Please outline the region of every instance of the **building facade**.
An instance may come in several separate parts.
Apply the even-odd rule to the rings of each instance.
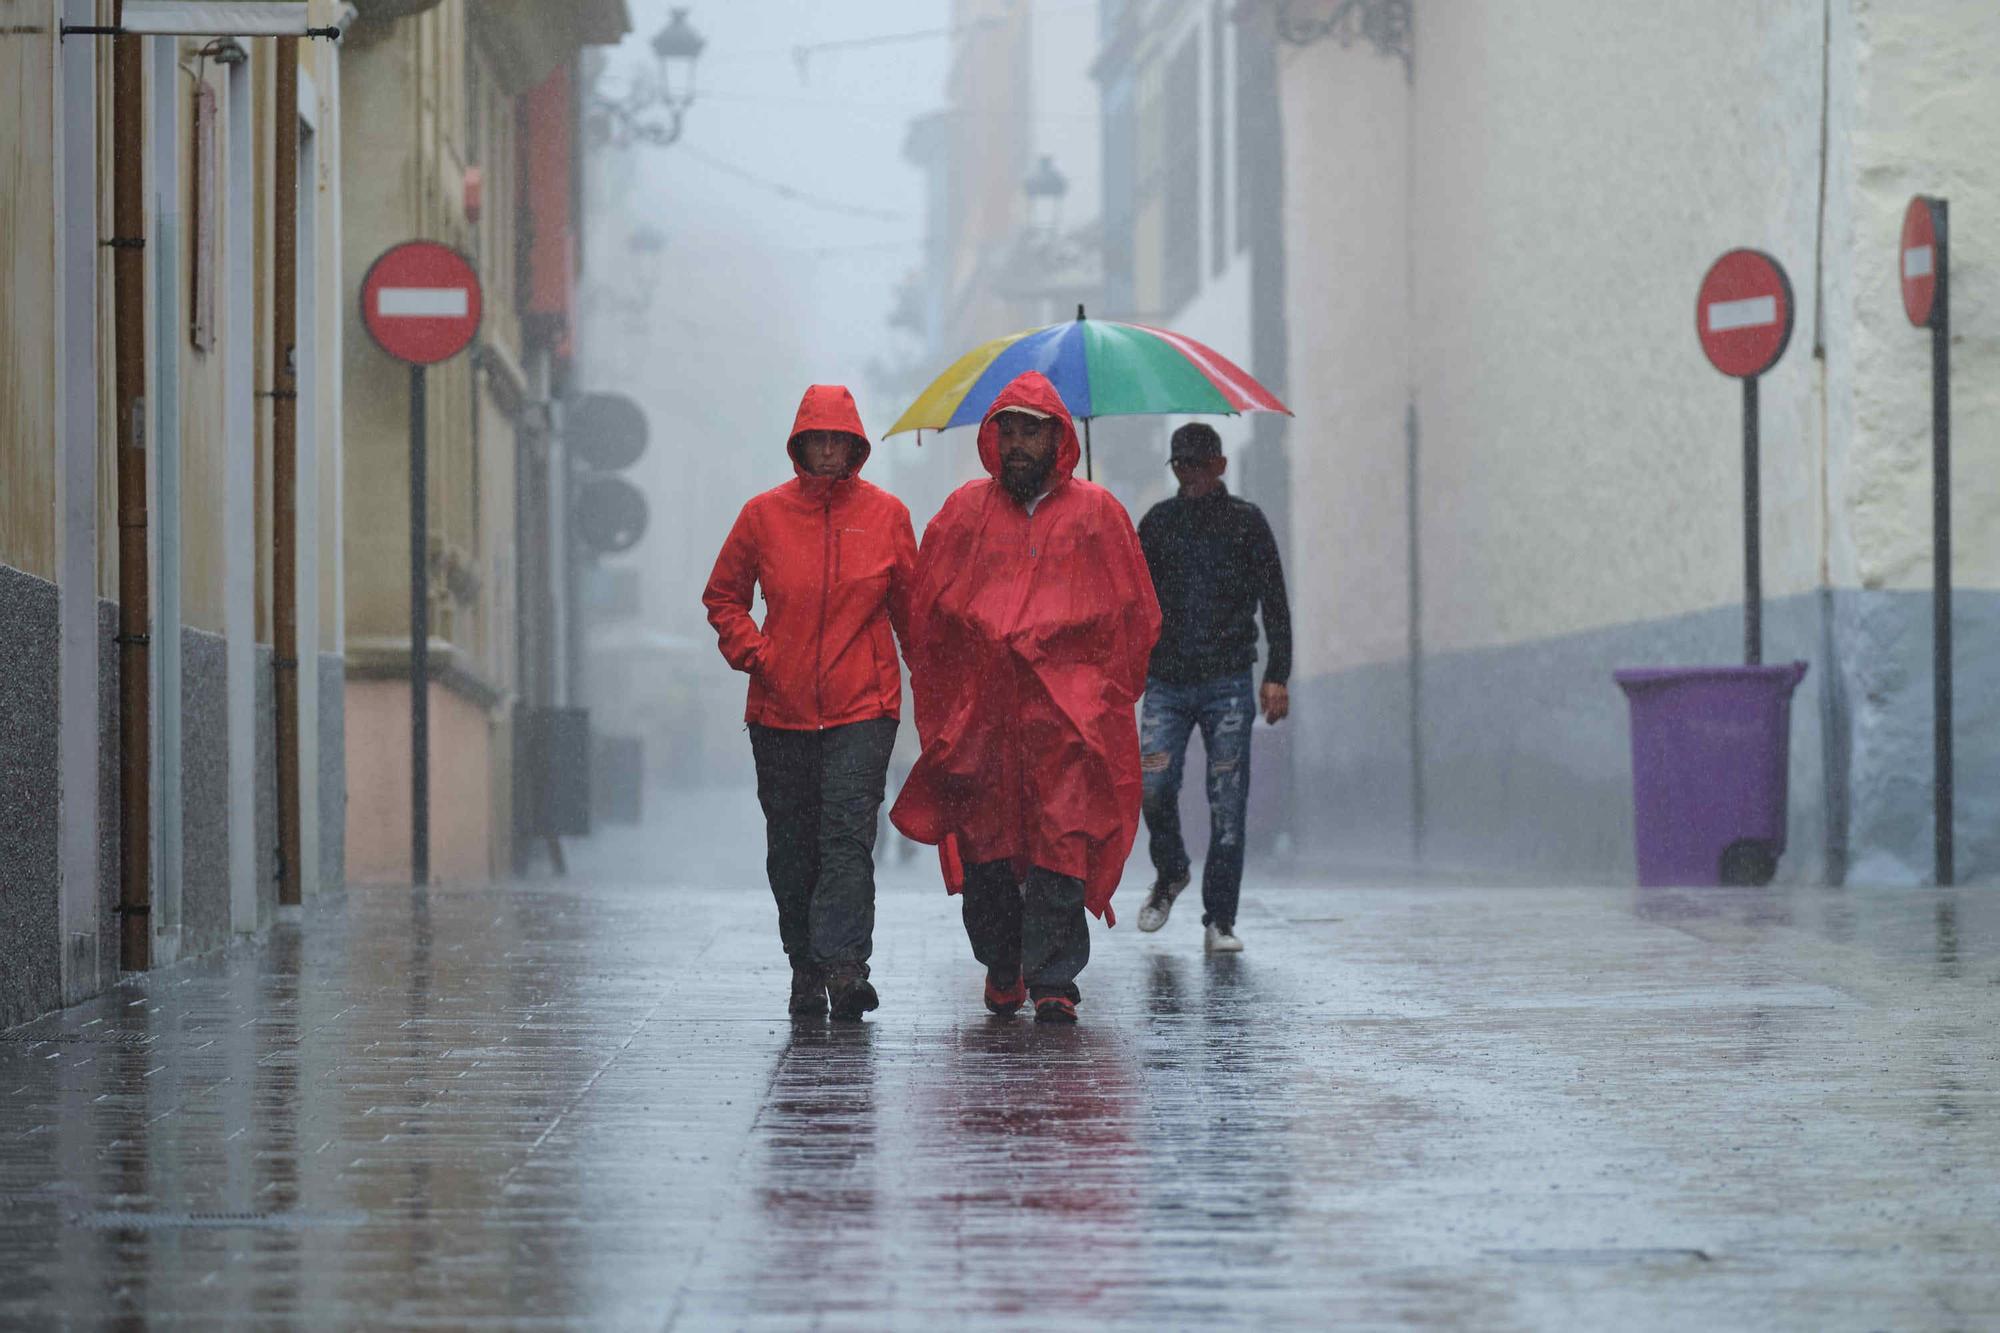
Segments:
[[[1615,667],[1740,662],[1743,564],[1740,390],[1703,360],[1690,316],[1701,274],[1725,249],[1759,247],[1788,269],[1798,310],[1789,352],[1761,381],[1765,660],[1809,663],[1792,709],[1789,849],[1779,873],[1790,880],[1919,883],[1932,874],[1929,335],[1906,324],[1896,282],[1900,216],[1913,193],[1952,201],[1957,663],[1957,868],[1961,879],[2000,875],[2000,692],[1982,683],[2000,631],[2000,478],[1992,451],[2000,367],[1989,226],[2000,192],[1989,109],[2000,97],[2000,10],[1962,0],[1642,6],[1565,2],[1510,9],[1385,1],[1354,6],[1270,2],[1249,9],[1277,37],[1284,129],[1293,453],[1300,785],[1316,806],[1298,825],[1316,855],[1359,863],[1485,868],[1620,882],[1633,873],[1630,752]]]
[[[339,317],[340,47],[336,40],[241,36],[219,29],[199,36],[63,35],[62,26],[108,26],[114,7],[91,0],[10,0],[1,8],[0,225],[8,250],[0,269],[0,895],[0,1026],[95,993],[130,971],[213,949],[340,881],[345,789],[341,739],[341,321]],[[340,27],[346,7],[318,0],[304,10],[312,27]]]
[[[1101,90],[1103,313],[1111,317],[1175,329],[1217,349],[1284,398],[1287,391],[1287,301],[1282,130],[1278,115],[1274,46],[1269,25],[1241,21],[1240,7],[1217,0],[1104,0],[1098,7],[1100,48],[1091,71]],[[1288,543],[1291,510],[1290,423],[1279,415],[1208,419],[1223,439],[1230,490],[1262,507],[1283,549]],[[1137,519],[1176,488],[1166,465],[1170,433],[1187,417],[1109,418],[1094,424],[1098,478],[1121,496]],[[1292,727],[1255,727],[1247,837],[1253,852],[1288,848],[1292,838]],[[1199,783],[1183,790],[1184,821],[1199,852],[1209,823]],[[1287,563],[1292,582],[1308,574]]]
[[[585,47],[616,42],[630,26],[622,0],[560,6],[445,0],[363,16],[349,36],[343,93],[350,112],[344,247],[347,308],[358,323],[358,288],[371,262],[391,245],[418,238],[445,242],[470,258],[481,278],[484,320],[472,350],[427,372],[431,871],[438,879],[478,883],[511,871],[535,844],[540,787],[530,719],[575,700],[568,464],[560,433],[561,401],[570,388],[574,297],[581,258],[578,67]],[[348,363],[347,739],[354,806],[347,841],[349,875],[358,882],[407,882],[411,874],[410,554],[408,543],[410,421],[409,374],[355,328]]]

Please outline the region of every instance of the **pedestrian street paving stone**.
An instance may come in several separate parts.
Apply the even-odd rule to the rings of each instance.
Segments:
[[[889,875],[878,908],[876,975],[885,1006],[863,1024],[791,1023],[769,896],[751,853],[682,881],[634,882],[648,856],[577,858],[589,877],[486,888],[356,888],[226,955],[131,980],[99,1000],[0,1034],[0,1326],[690,1328],[1279,1327],[1963,1329],[2000,1326],[1999,894],[1805,889],[1703,891],[1334,885],[1251,876],[1238,958],[1203,958],[1193,894],[1158,936],[1095,927],[1079,1027],[986,1017],[952,900],[914,870]]]

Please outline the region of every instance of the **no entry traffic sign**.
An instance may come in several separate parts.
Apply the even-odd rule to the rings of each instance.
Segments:
[[[1911,323],[1919,328],[1932,326],[1937,307],[1936,295],[1941,264],[1935,201],[1923,196],[1915,196],[1910,202],[1904,218],[1899,249],[1900,280],[1905,311]]]
[[[1710,362],[1724,374],[1743,379],[1755,378],[1770,369],[1788,346],[1795,316],[1791,285],[1783,269],[1772,257],[1753,249],[1735,249],[1724,254],[1711,267],[1700,285],[1696,310],[1698,339]]]
[[[443,244],[417,240],[394,246],[377,259],[364,278],[361,294],[363,322],[374,341],[391,356],[413,365],[424,366],[443,362],[467,348],[478,331],[482,309],[482,295],[476,270],[464,256]]]
[[[1762,663],[1761,510],[1758,379],[1780,359],[1789,341],[1794,317],[1792,289],[1783,268],[1766,253],[1745,248],[1728,251],[1713,263],[1699,286],[1696,307],[1697,336],[1705,354],[1718,371],[1741,380],[1743,403],[1745,598],[1745,661],[1749,666]]]
[[[1920,194],[1912,198],[1906,210],[1897,248],[1898,275],[1905,312],[1912,325],[1930,330],[1932,348],[1933,522],[1934,856],[1935,882],[1942,887],[1955,883],[1953,832],[1954,818],[1952,548],[1952,502],[1950,426],[1950,305],[1951,299],[1949,201]]]
[[[477,272],[467,258],[449,247],[430,240],[399,243],[382,254],[369,269],[361,285],[362,320],[371,337],[387,354],[410,365],[409,569],[412,834],[412,882],[426,885],[429,871],[429,762],[428,675],[429,613],[427,461],[427,367],[462,353],[478,332],[483,302]]]

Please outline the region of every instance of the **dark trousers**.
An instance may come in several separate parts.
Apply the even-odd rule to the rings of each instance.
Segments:
[[[1141,724],[1142,807],[1148,829],[1150,856],[1159,875],[1175,879],[1188,873],[1189,859],[1182,836],[1179,804],[1186,750],[1193,729],[1200,727],[1207,761],[1206,792],[1210,808],[1211,832],[1202,878],[1204,924],[1235,925],[1244,861],[1245,820],[1249,785],[1252,725],[1258,713],[1252,679],[1249,672],[1196,684],[1178,684],[1149,679],[1143,702]]]
[[[898,726],[895,718],[882,718],[816,731],[797,731],[750,725],[759,796],[767,827],[767,872],[778,909],[781,941],[793,965],[857,969],[864,978],[871,953],[875,895],[873,854],[879,808],[884,799],[886,769]]]
[[[1022,881],[1017,881],[1008,862],[1002,861],[967,867],[961,893],[964,924],[975,956],[1002,985],[1010,985],[1017,975],[1025,979],[1033,999],[1060,995],[1077,1002],[1081,995],[1074,981],[1089,960],[1089,937],[1082,881],[1037,867]]]

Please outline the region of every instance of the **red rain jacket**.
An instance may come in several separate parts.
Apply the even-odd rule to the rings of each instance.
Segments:
[[[1081,454],[1073,422],[1054,387],[1041,374],[1028,371],[1002,391],[979,429],[978,456],[993,479],[968,483],[950,496],[926,530],[916,569],[908,653],[921,753],[891,813],[897,827],[916,841],[939,845],[947,886],[957,893],[965,866],[1009,859],[1018,875],[1035,866],[1083,879],[1089,910],[1104,917],[1137,832],[1142,789],[1135,713],[1161,620],[1154,589],[1131,519],[1109,491],[1071,476]],[[1003,488],[993,414],[1018,404],[1053,414],[1064,426],[1051,488],[1031,514]]]
[[[702,597],[723,656],[733,668],[751,674],[745,720],[777,729],[814,730],[900,714],[901,686],[895,640],[907,643],[906,618],[916,548],[910,517],[903,502],[856,476],[870,449],[850,392],[842,386],[814,385],[804,395],[787,445],[797,477],[748,501],[726,539]],[[800,432],[832,429],[859,439],[859,456],[851,474],[837,479],[808,475],[794,445]],[[761,628],[750,616],[754,587],[761,587],[767,610]]]

